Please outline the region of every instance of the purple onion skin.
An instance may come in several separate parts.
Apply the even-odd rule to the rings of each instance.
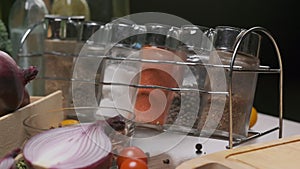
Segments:
[[[22,151],[20,150],[22,149],[18,148],[12,151],[8,154],[4,156],[4,157],[0,159],[0,169],[3,169],[3,167],[6,169],[13,169],[14,167],[14,163],[11,163],[14,158]],[[8,162],[9,161],[11,162]]]
[[[35,78],[38,73],[37,67],[31,66],[27,69],[20,69],[14,60],[6,53],[2,51],[0,51],[0,116],[7,114],[14,111],[20,107],[23,101],[24,97],[24,92],[26,84]]]
[[[30,96],[26,88],[24,90],[24,94],[22,102],[20,106],[18,107],[21,108],[29,104],[30,104]]]

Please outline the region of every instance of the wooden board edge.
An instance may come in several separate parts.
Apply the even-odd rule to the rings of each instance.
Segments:
[[[62,98],[62,92],[63,91],[59,90],[57,91],[56,91],[44,97],[38,96],[33,96],[32,99],[36,101],[32,102],[29,104],[17,110],[16,112],[22,111],[28,107],[30,107],[38,104],[44,101],[49,99],[50,98],[51,98],[61,95]]]
[[[41,96],[30,96],[30,103],[36,102],[38,100],[44,98]]]

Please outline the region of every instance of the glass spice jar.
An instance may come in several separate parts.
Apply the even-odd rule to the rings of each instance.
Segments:
[[[255,93],[257,78],[257,74],[254,70],[258,69],[259,65],[259,53],[261,38],[260,34],[252,33],[245,37],[240,44],[236,58],[234,62],[234,67],[240,69],[249,70],[251,71],[243,71],[233,70],[232,79],[232,91],[233,135],[234,139],[242,139],[247,138],[249,126],[249,121]],[[206,78],[206,84],[205,88],[209,91],[212,90],[212,85],[218,86],[223,86],[225,90],[229,91],[230,80],[229,75],[229,67],[232,61],[233,49],[237,39],[240,34],[244,29],[226,26],[219,26],[215,28],[214,39],[214,44],[215,50],[210,58],[209,63],[213,65],[220,62],[225,69],[213,67],[208,69],[214,69],[210,72],[217,72]],[[204,134],[207,133],[223,137],[228,137],[229,127],[229,96],[220,94],[216,95],[210,94],[205,94],[203,102],[205,102],[202,111],[202,113],[198,127]],[[226,79],[225,82],[220,80],[216,73],[219,71],[224,71]]]
[[[158,62],[173,61],[186,61],[186,54],[180,49],[181,43],[176,39],[179,39],[179,28],[167,25],[155,23],[149,23],[145,25],[147,32],[145,42],[140,51],[140,59],[153,60]],[[165,124],[175,92],[164,89],[141,88],[137,90],[135,106],[136,121],[141,123],[160,126]],[[168,88],[176,88],[180,87],[183,79],[183,71],[182,66],[174,64],[164,63],[141,63],[141,71],[138,76],[139,76],[139,85],[150,85]]]
[[[194,133],[198,133],[197,127],[199,120],[198,120],[201,115],[201,101],[202,93],[195,90],[204,90],[205,79],[207,75],[205,63],[207,65],[212,48],[212,41],[213,35],[210,28],[202,26],[196,25],[181,25],[180,41],[185,44],[186,48],[187,56],[186,62],[190,63],[187,70],[186,68],[184,72],[183,79],[182,88],[195,89],[193,90],[187,90],[176,92],[175,96],[173,100],[167,120],[167,126],[172,126],[172,130]]]

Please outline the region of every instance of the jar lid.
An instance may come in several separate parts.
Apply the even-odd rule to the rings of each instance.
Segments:
[[[46,16],[45,14],[45,19],[48,20],[53,20],[57,21],[68,20],[79,21],[83,21],[85,20],[85,16],[68,16],[54,15],[50,15],[52,14],[48,15],[48,13]]]
[[[209,28],[204,26],[196,25],[183,25],[182,27],[181,25],[180,41],[181,41],[186,45],[189,50],[204,51],[211,51],[212,49],[212,43],[213,37],[211,34],[211,28]]]
[[[238,36],[242,31],[245,31],[245,29],[227,26],[217,26],[214,31],[215,31],[214,44],[215,49],[220,50],[226,50],[232,52]],[[250,34],[246,35],[246,36],[242,41],[239,48],[239,52],[244,54],[253,56],[258,57],[260,46],[261,41],[261,37],[258,33],[251,32]]]
[[[45,19],[47,26],[47,38],[50,39],[55,39],[66,40],[68,39],[77,40],[79,37],[81,22],[83,22],[85,18],[84,16],[70,16],[50,15],[45,15]]]
[[[111,43],[116,45],[119,46],[129,47],[138,48],[140,47],[142,42],[144,41],[144,37],[143,35],[145,34],[146,30],[144,25],[139,25],[129,19],[119,18],[107,24],[110,28],[111,32]]]
[[[179,39],[180,39],[180,28],[173,26],[156,23],[147,23],[145,25],[147,32],[145,36],[145,45],[155,46],[169,49],[174,50],[176,50],[184,45],[183,44]]]
[[[92,37],[93,34],[96,33],[97,29],[98,31],[100,27],[104,25],[104,24],[100,22],[86,21],[82,24],[82,28],[80,38],[81,41],[85,42],[89,40],[89,41],[93,41],[93,42],[97,40],[96,38],[98,37]]]

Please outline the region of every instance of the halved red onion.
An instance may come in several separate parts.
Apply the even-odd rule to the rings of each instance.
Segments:
[[[12,169],[15,162],[14,158],[19,154],[20,150],[21,149],[18,149],[14,150],[5,156],[1,159],[0,160],[0,169]]]
[[[112,145],[110,140],[104,132],[103,127],[101,121],[96,123],[81,124],[72,126],[53,129],[47,131],[33,137],[26,143],[23,150],[23,154],[26,161],[35,168],[72,169],[95,169],[93,168],[102,169],[108,169],[110,166],[112,156],[111,151]]]

